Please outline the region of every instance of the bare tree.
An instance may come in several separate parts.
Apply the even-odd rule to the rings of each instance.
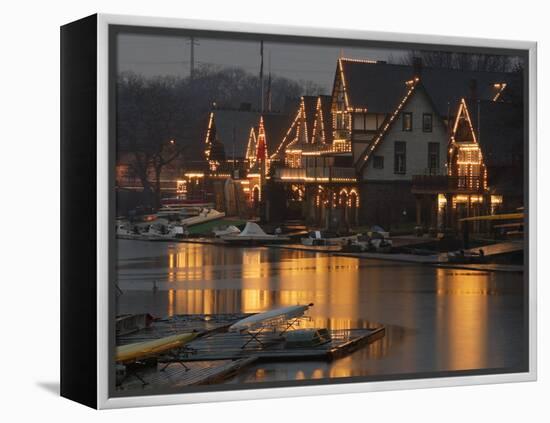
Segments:
[[[257,104],[260,82],[259,77],[238,68],[216,67],[202,65],[195,70],[193,78],[169,77],[146,78],[134,73],[121,73],[117,81],[117,151],[130,156],[130,170],[140,181],[146,194],[151,196],[148,202],[155,207],[160,207],[161,191],[161,174],[165,168],[176,161],[204,159],[204,144],[205,118],[215,102],[218,108],[237,108],[243,103]],[[282,110],[289,97],[297,98],[307,89],[311,89],[312,85],[307,83],[298,83],[285,78],[273,77],[271,85],[273,110]],[[214,146],[216,157],[222,158],[225,154],[222,144]]]
[[[140,180],[145,192],[152,194],[154,207],[160,207],[161,175],[163,168],[171,163],[181,155],[185,148],[185,127],[181,119],[186,115],[185,104],[177,95],[177,79],[163,78],[148,80],[132,74],[125,74],[120,77],[117,92],[117,138],[119,151],[129,152],[133,157],[130,166],[131,170]]]

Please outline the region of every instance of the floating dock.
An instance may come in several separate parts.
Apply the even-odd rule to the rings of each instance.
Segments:
[[[254,357],[249,357],[237,360],[207,361],[185,362],[185,367],[179,362],[165,364],[160,362],[152,365],[137,369],[130,370],[124,380],[116,387],[117,391],[122,391],[140,389],[179,388],[189,386],[214,384],[223,382],[226,379],[234,375],[243,368],[253,363],[257,359]]]
[[[277,331],[270,329],[255,334],[256,340],[250,334],[227,332],[230,325],[252,314],[232,314],[221,314],[179,315],[155,321],[152,326],[124,336],[117,337],[117,345],[146,341],[182,332],[197,331],[198,337],[181,349],[139,365],[127,366],[125,376],[118,382],[117,391],[168,387],[172,388],[219,383],[233,376],[246,367],[257,362],[274,362],[315,360],[320,361],[330,361],[352,353],[358,349],[385,336],[385,328],[327,330],[331,340],[316,345],[293,347],[287,345],[284,337]]]
[[[385,329],[381,327],[372,329],[361,329],[329,330],[331,340],[319,345],[307,347],[296,347],[290,348],[286,346],[284,337],[275,332],[265,333],[259,333],[257,341],[245,333],[220,333],[202,337],[190,343],[189,347],[193,349],[191,353],[185,353],[173,360],[181,360],[185,362],[212,360],[234,360],[254,356],[259,361],[297,361],[316,360],[329,361],[349,354],[361,347],[382,338],[385,334]]]

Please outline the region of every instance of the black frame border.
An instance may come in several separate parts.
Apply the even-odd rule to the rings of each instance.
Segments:
[[[97,225],[97,30],[98,15],[92,15],[61,27],[60,34],[60,98],[61,102],[60,115],[60,198],[60,375],[60,392],[62,396],[93,408],[97,407]]]

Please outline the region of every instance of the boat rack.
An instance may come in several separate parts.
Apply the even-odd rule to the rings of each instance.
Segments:
[[[300,346],[288,346],[279,330],[262,330],[256,335],[261,342],[247,342],[250,336],[245,332],[228,332],[228,328],[234,323],[252,314],[214,314],[212,315],[179,315],[157,321],[150,327],[117,339],[118,345],[155,339],[180,332],[198,331],[199,335],[182,349],[174,351],[170,354],[162,356],[125,378],[123,383],[116,387],[120,391],[141,387],[145,389],[167,387],[173,388],[222,382],[253,363],[315,360],[316,361],[330,361],[350,354],[360,348],[384,337],[385,327],[358,329],[342,329],[328,330],[329,340],[316,345]]]

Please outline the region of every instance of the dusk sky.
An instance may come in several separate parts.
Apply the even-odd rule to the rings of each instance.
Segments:
[[[341,54],[346,57],[376,60],[397,60],[404,54],[404,50],[396,50],[369,48],[326,46],[289,43],[279,43],[265,42],[264,47],[264,71],[266,76],[271,71],[273,75],[281,76],[297,81],[311,81],[323,87],[327,95],[330,91],[333,83],[336,61]],[[174,36],[129,34],[120,34],[118,40],[118,59],[119,71],[133,71],[147,76],[168,75],[189,76],[190,64],[190,37]],[[251,41],[205,38],[196,38],[195,55],[195,63],[197,67],[204,64],[234,67],[240,67],[252,73],[259,73],[260,65],[260,41]]]

